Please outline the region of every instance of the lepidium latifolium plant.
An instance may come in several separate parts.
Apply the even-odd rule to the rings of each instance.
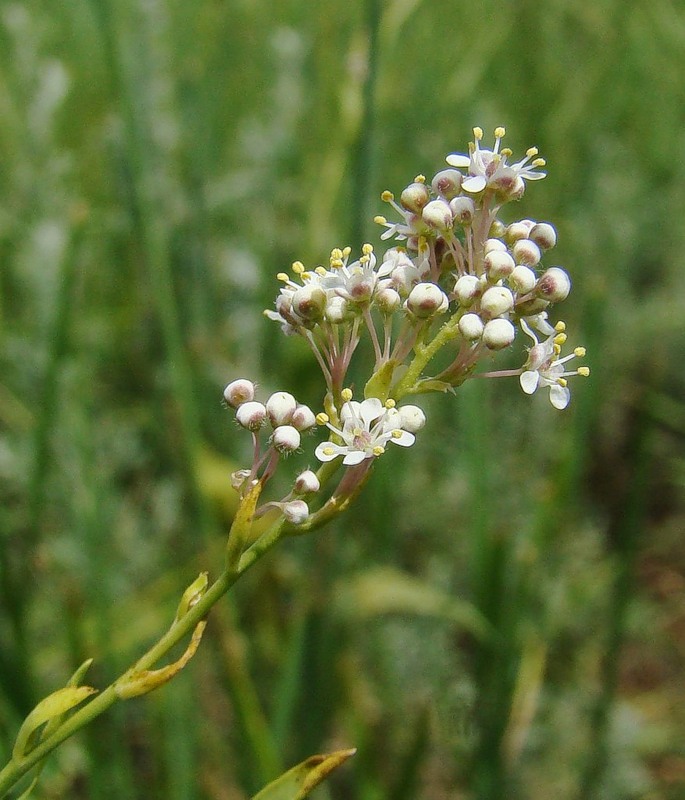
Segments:
[[[228,536],[224,569],[212,584],[203,572],[184,593],[169,630],[125,673],[102,691],[81,684],[90,662],[79,667],[68,686],[48,696],[30,713],[19,732],[10,762],[0,773],[1,796],[59,744],[115,703],[146,693],[170,680],[185,666],[199,646],[208,611],[258,559],[285,537],[313,532],[340,514],[357,498],[378,459],[394,446],[410,448],[428,421],[418,402],[423,394],[440,391],[448,397],[468,380],[510,378],[527,394],[546,391],[553,408],[565,409],[570,401],[569,378],[589,375],[589,367],[573,363],[586,355],[583,346],[566,351],[567,337],[565,322],[550,318],[552,308],[568,297],[572,283],[564,268],[544,264],[556,243],[556,231],[549,222],[524,219],[506,223],[500,217],[503,207],[522,198],[528,183],[543,179],[545,162],[532,146],[519,161],[503,146],[504,128],[495,129],[492,149],[483,148],[483,130],[476,128],[467,152],[447,155],[447,166],[430,179],[418,174],[398,195],[385,190],[381,199],[391,207],[387,215],[374,217],[389,248],[378,255],[371,244],[363,244],[358,255],[349,247],[333,248],[326,264],[308,268],[299,261],[277,276],[282,283],[273,308],[264,313],[280,325],[285,335],[300,337],[312,353],[322,373],[322,408],[313,410],[282,389],[260,399],[255,382],[242,376],[231,380],[222,392],[228,409],[252,440],[252,460],[229,478],[241,501]],[[302,797],[303,774],[310,789],[354,751],[341,751],[307,760],[265,788],[257,797]],[[289,468],[288,454],[309,450],[317,468],[291,475],[287,495],[268,499],[267,485],[276,473]],[[351,365],[359,347],[373,354],[373,368],[357,398],[346,383]],[[519,347],[521,367],[496,369],[498,353]],[[189,639],[186,651],[176,662],[152,669],[176,643]]]

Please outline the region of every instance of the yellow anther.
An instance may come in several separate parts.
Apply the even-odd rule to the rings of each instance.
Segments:
[[[473,130],[473,134],[475,139],[479,141],[483,138],[483,132],[482,128],[478,127],[474,127]]]
[[[556,345],[560,346],[564,344],[567,340],[567,335],[563,331],[555,336],[553,341]]]
[[[362,264],[365,264],[369,262],[371,257],[367,254],[360,256],[359,262]]]
[[[349,256],[351,252],[351,247],[349,246],[347,246],[343,248],[343,257],[345,258],[349,257]]]
[[[590,368],[586,366],[580,366],[577,371],[578,375],[582,376],[583,377],[588,377],[590,374]]]
[[[560,386],[564,388],[566,387],[568,382],[567,381],[565,378],[560,377],[557,381]]]
[[[320,413],[316,415],[316,423],[322,426],[325,425],[329,422],[329,416],[324,412],[320,412]]]
[[[304,272],[305,268],[302,262],[300,261],[295,261],[292,265],[292,270],[297,274],[301,274]]]
[[[375,224],[385,225],[387,224],[387,220],[384,216],[380,215],[376,215],[373,220]]]
[[[378,456],[382,455],[385,451],[384,447],[378,445],[374,447],[372,451],[374,456]]]
[[[343,255],[342,249],[338,248],[334,248],[331,250],[330,257],[332,259],[342,259]]]
[[[561,345],[554,342],[553,347],[553,354],[558,357],[561,353]]]
[[[396,429],[392,431],[391,435],[393,439],[398,439],[402,437],[403,431],[400,429]]]
[[[285,273],[283,272],[279,272],[276,276],[278,280],[286,282],[289,280],[289,276]]]
[[[505,128],[501,126],[500,126],[496,128],[495,129],[494,134],[497,139],[501,139],[505,136],[506,132]]]
[[[542,167],[546,165],[546,160],[543,158],[536,158],[538,159],[534,159],[531,163],[533,167]]]
[[[415,176],[414,181],[414,182],[422,184],[426,182],[426,178],[424,174],[419,174]]]
[[[362,247],[362,251],[365,255],[369,255],[374,252],[373,251],[373,245],[369,243],[365,243]]]
[[[418,252],[421,253],[425,252],[428,247],[426,236],[420,235],[418,239]]]
[[[513,152],[510,148],[502,148],[500,152],[503,157],[507,157],[507,158],[511,156]]]
[[[352,400],[353,394],[352,390],[348,388],[344,388],[341,392],[341,398],[344,402],[348,402]]]
[[[562,332],[566,330],[566,323],[560,320],[555,324],[554,328],[558,333]]]
[[[310,272],[306,271],[303,271],[300,275],[300,277],[303,281],[310,280],[312,276]]]
[[[388,398],[385,402],[385,408],[390,409],[395,408],[396,404],[396,402],[393,398]]]
[[[329,446],[327,446],[323,448],[323,453],[328,456],[334,455],[335,453],[335,449]]]
[[[526,155],[530,158],[537,155],[539,151],[537,147],[531,147],[526,151]]]
[[[315,270],[316,274],[317,274],[322,277],[326,275],[326,271],[324,267],[322,266],[317,266]]]
[[[388,190],[386,190],[381,193],[381,200],[385,202],[390,202],[394,200],[394,196],[393,193]]]
[[[584,357],[586,354],[586,348],[582,347],[576,347],[574,350],[574,355],[577,357]]]

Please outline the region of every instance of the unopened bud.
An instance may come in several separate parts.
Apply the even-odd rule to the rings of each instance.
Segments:
[[[515,338],[516,331],[512,323],[505,319],[495,319],[486,323],[483,332],[482,340],[487,347],[492,350],[501,350],[511,345]]]
[[[533,241],[543,250],[547,250],[552,248],[556,245],[557,239],[556,231],[551,224],[542,222],[544,223],[538,223],[529,231],[529,239]]]
[[[512,272],[508,279],[508,284],[513,290],[519,294],[526,294],[533,289],[537,281],[537,277],[534,271],[528,267],[523,265],[518,265]]]
[[[428,202],[423,209],[422,214],[423,221],[431,228],[441,231],[446,231],[451,229],[454,221],[450,205],[444,200],[438,199]]]
[[[415,405],[408,404],[399,408],[399,413],[402,429],[411,433],[416,433],[424,427],[426,420],[425,414],[421,408]]]
[[[463,178],[462,173],[454,169],[446,169],[437,173],[434,177],[431,184],[434,192],[441,195],[449,201],[459,193]]]
[[[418,318],[425,319],[430,317],[438,313],[442,313],[447,310],[448,304],[448,300],[445,294],[436,284],[430,283],[419,283],[412,290],[406,302],[408,310]]]
[[[347,301],[342,296],[333,296],[328,298],[326,303],[325,314],[327,321],[333,324],[341,324],[349,318],[349,309]]]
[[[236,411],[236,419],[241,426],[253,432],[259,430],[265,422],[267,417],[266,407],[262,403],[255,401],[249,401],[240,405]]]
[[[506,240],[511,244],[520,239],[528,238],[529,231],[531,230],[535,223],[530,220],[523,220],[512,223],[506,228],[505,235]]]
[[[429,191],[425,184],[415,182],[407,186],[402,192],[400,198],[401,205],[406,209],[416,214],[420,214],[425,205],[429,202],[430,198]]]
[[[255,384],[246,379],[238,379],[229,383],[225,388],[223,394],[225,400],[231,407],[236,408],[243,403],[253,400],[255,393]]]
[[[309,515],[309,509],[306,503],[302,500],[293,500],[285,503],[281,506],[284,517],[293,524],[298,525],[304,523],[307,519]]]
[[[531,267],[536,266],[540,261],[541,255],[540,249],[536,243],[529,239],[520,239],[513,245],[512,252],[515,260],[517,264],[522,264]]]
[[[492,251],[507,251],[507,246],[501,239],[492,237],[494,238],[489,238],[484,242],[483,251],[486,254]]]
[[[503,286],[494,286],[487,289],[484,293],[481,299],[481,310],[484,315],[489,318],[499,317],[512,309],[514,304],[513,296],[510,290]]]
[[[461,317],[458,324],[459,330],[463,337],[469,341],[474,341],[480,339],[482,335],[484,327],[484,324],[479,316],[474,313],[468,313]]]
[[[391,287],[385,287],[376,293],[375,300],[375,304],[376,306],[382,314],[389,315],[393,314],[401,306],[401,298],[398,292]]]
[[[308,430],[316,425],[316,418],[312,410],[307,405],[298,405],[294,411],[290,420],[291,425],[301,432]]]
[[[471,275],[463,275],[457,281],[455,285],[455,295],[461,306],[468,307],[471,305],[479,294],[481,287],[479,279],[475,276]]]
[[[294,452],[300,447],[301,439],[299,431],[294,427],[290,425],[282,425],[275,428],[274,432],[271,439],[271,443],[276,450],[281,453],[286,454]]]
[[[558,267],[551,267],[539,279],[536,286],[536,293],[547,301],[554,303],[564,300],[569,294],[571,287],[570,279],[567,273],[562,269]]]
[[[489,280],[494,283],[509,276],[513,271],[515,267],[515,261],[508,252],[499,250],[492,250],[484,256],[484,266]]]
[[[450,209],[456,223],[462,226],[471,226],[475,212],[475,202],[469,197],[463,196],[459,196],[450,201]]]
[[[302,494],[317,492],[320,488],[320,482],[316,474],[311,470],[305,470],[295,479],[294,488],[295,492]]]
[[[308,284],[296,290],[292,297],[292,309],[301,319],[311,322],[316,322],[322,318],[326,304],[326,292],[319,286],[315,284]]]
[[[280,391],[273,394],[269,397],[266,403],[266,408],[269,419],[274,428],[280,425],[285,425],[289,423],[297,406],[297,402],[292,394]]]

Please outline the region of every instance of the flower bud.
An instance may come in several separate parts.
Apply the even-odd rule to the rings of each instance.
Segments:
[[[260,429],[265,422],[267,417],[266,407],[262,403],[255,401],[249,401],[240,405],[236,411],[236,419],[241,426],[254,432]]]
[[[505,235],[506,227],[502,221],[496,218],[491,225],[488,234],[488,236],[492,238],[501,239]]]
[[[428,188],[422,183],[415,182],[408,185],[402,192],[400,198],[401,205],[407,210],[417,214],[420,214],[425,205],[429,202],[430,196]]]
[[[290,425],[281,425],[276,427],[272,436],[271,441],[272,446],[279,452],[285,454],[294,452],[300,447],[301,439],[299,431],[294,427]]]
[[[555,229],[551,224],[542,222],[544,223],[537,223],[529,232],[528,238],[533,241],[543,250],[547,250],[553,248],[556,244],[557,238]]]
[[[433,178],[431,185],[435,193],[441,195],[449,201],[459,193],[463,178],[462,173],[454,169],[446,169],[437,173]]]
[[[320,488],[320,482],[316,474],[311,470],[306,470],[296,477],[294,485],[295,492],[302,494],[317,492]]]
[[[421,319],[426,319],[438,313],[442,313],[448,308],[448,300],[446,295],[436,284],[430,283],[419,283],[412,290],[406,302],[408,310],[417,317]]]
[[[515,265],[514,260],[508,252],[497,250],[492,250],[484,256],[484,264],[489,280],[494,283],[509,276],[513,272]]]
[[[480,339],[483,333],[484,325],[480,317],[474,313],[468,313],[461,317],[458,324],[459,330],[463,337],[469,341],[474,341]]]
[[[384,287],[375,295],[375,305],[383,315],[391,315],[401,306],[401,298],[398,292],[391,287]]]
[[[297,405],[290,420],[291,425],[301,432],[308,430],[316,425],[316,418],[312,410],[307,405]]]
[[[484,243],[483,250],[485,254],[486,254],[492,251],[507,251],[507,246],[501,239],[492,237],[494,238],[488,238]]]
[[[325,316],[328,322],[335,324],[341,324],[349,318],[349,310],[347,301],[341,296],[334,295],[327,299],[325,310]]]
[[[551,303],[562,301],[568,296],[571,288],[571,283],[568,274],[562,269],[558,267],[551,267],[539,279],[536,286],[536,293],[543,298]]]
[[[402,429],[411,433],[416,433],[424,427],[426,420],[425,414],[421,408],[415,405],[408,404],[399,408],[400,425]]]
[[[484,293],[481,299],[481,312],[488,318],[498,317],[506,313],[512,309],[514,304],[513,296],[510,290],[503,286],[494,286],[487,289]]]
[[[391,278],[393,286],[401,296],[407,296],[413,288],[420,280],[420,274],[418,269],[411,262],[407,264],[401,264],[392,271]]]
[[[285,425],[289,423],[297,406],[297,402],[291,394],[282,391],[274,393],[270,396],[266,403],[266,408],[269,419],[274,428],[280,425]]]
[[[516,263],[526,265],[530,267],[536,266],[540,262],[541,254],[539,247],[535,242],[529,239],[520,239],[513,245],[512,252]]]
[[[223,394],[225,400],[231,407],[236,408],[243,403],[254,399],[255,391],[255,384],[246,379],[238,379],[229,383],[225,388]]]
[[[308,284],[295,291],[292,297],[292,309],[302,320],[310,322],[317,322],[322,318],[326,304],[326,293],[318,284]]]
[[[441,231],[446,231],[451,229],[454,222],[450,205],[444,200],[438,199],[428,202],[423,209],[422,214],[423,221],[431,228]]]
[[[469,307],[474,301],[479,294],[480,290],[480,283],[478,277],[471,275],[463,275],[456,281],[454,292],[459,304],[465,307]]]
[[[505,235],[506,240],[511,244],[520,239],[528,238],[528,234],[534,225],[535,223],[530,220],[523,220],[512,223],[506,228]]]
[[[475,203],[470,197],[462,196],[458,196],[451,200],[450,205],[450,209],[455,222],[463,226],[470,226],[472,222],[475,212]]]
[[[526,294],[533,289],[537,281],[537,277],[534,271],[525,265],[520,265],[515,267],[508,279],[508,284],[513,290],[519,294]]]
[[[501,350],[511,345],[515,338],[516,331],[512,323],[505,319],[495,319],[486,323],[483,332],[482,340],[487,347],[492,350]]]
[[[302,500],[293,500],[285,503],[281,506],[284,517],[291,523],[296,525],[301,524],[306,521],[309,515],[309,509],[306,503]]]

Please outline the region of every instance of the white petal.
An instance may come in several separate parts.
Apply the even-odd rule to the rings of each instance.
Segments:
[[[566,408],[570,400],[570,392],[568,388],[556,384],[550,387],[550,401],[555,408],[562,410]]]
[[[483,176],[472,176],[464,180],[461,188],[468,192],[477,193],[481,191],[485,188],[487,182]]]
[[[416,438],[413,434],[406,431],[401,431],[400,436],[396,438],[392,437],[388,440],[395,444],[404,447],[408,447],[414,444]]]
[[[325,462],[331,461],[340,455],[344,452],[340,446],[330,442],[321,442],[315,450],[315,455],[320,461]]]
[[[343,460],[343,464],[349,466],[356,465],[362,462],[366,458],[370,456],[363,451],[359,450],[348,452],[348,453]]]
[[[467,155],[456,154],[449,154],[446,158],[446,162],[450,165],[456,167],[469,167],[470,163],[470,159]]]
[[[538,386],[539,374],[534,371],[525,371],[520,376],[520,385],[524,392],[528,394],[533,394],[536,390]]]
[[[527,180],[538,180],[542,179],[546,177],[546,173],[542,172],[530,172],[526,171],[520,175]]]
[[[361,402],[358,412],[359,417],[368,427],[372,422],[380,417],[384,410],[384,407],[379,398],[369,398]]]

